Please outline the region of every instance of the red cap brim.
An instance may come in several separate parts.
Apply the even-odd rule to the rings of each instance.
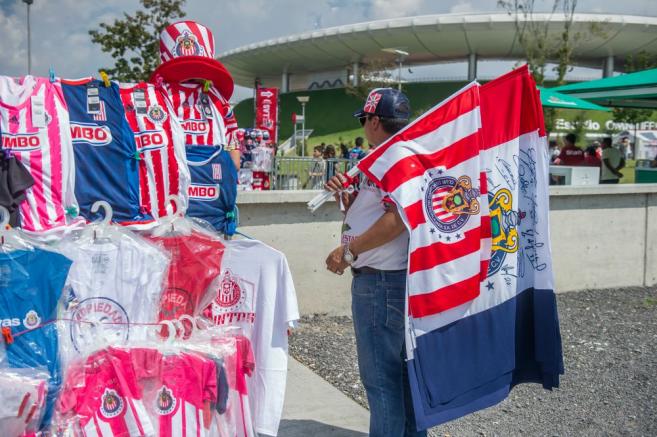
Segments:
[[[193,80],[208,80],[212,82],[214,86],[228,102],[234,91],[234,82],[232,76],[228,71],[219,61],[200,56],[185,56],[172,59],[163,63],[158,66],[151,76],[150,82],[155,83],[158,75],[162,77],[165,82],[178,83]]]

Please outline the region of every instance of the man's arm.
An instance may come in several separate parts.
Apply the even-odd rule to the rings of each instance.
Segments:
[[[387,210],[367,231],[350,242],[349,247],[350,251],[356,256],[367,251],[383,245],[397,238],[404,231],[405,226],[395,206],[387,203]],[[344,271],[349,265],[344,259],[344,246],[341,245],[330,253],[326,261],[327,269],[342,276]]]
[[[613,174],[620,178],[621,177],[623,176],[618,170],[612,166],[608,158],[604,158],[603,161],[603,163],[612,173]]]

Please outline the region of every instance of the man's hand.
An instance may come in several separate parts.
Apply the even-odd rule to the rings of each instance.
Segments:
[[[341,199],[344,207],[345,211],[348,210],[352,202],[353,198],[350,194],[346,192],[343,184],[347,183],[347,178],[342,174],[338,173],[330,178],[324,187],[328,191],[335,193],[334,198],[339,205]]]
[[[343,259],[344,251],[344,246],[340,246],[333,250],[326,259],[327,269],[336,274],[341,275],[345,272],[343,271],[350,265]]]

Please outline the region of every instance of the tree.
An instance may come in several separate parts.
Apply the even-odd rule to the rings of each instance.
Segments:
[[[100,29],[88,31],[93,43],[100,45],[103,52],[110,53],[114,60],[114,66],[104,69],[112,79],[129,82],[147,80],[159,63],[159,35],[172,22],[186,15],[182,8],[186,0],[140,0],[144,10],[138,10],[132,15],[123,12],[123,18],[114,20],[111,24],[103,23],[99,25]]]
[[[366,99],[372,89],[384,87],[390,87],[393,82],[391,70],[395,68],[395,63],[393,62],[381,59],[376,59],[360,65],[358,85],[354,86],[350,80],[345,88],[346,93],[357,97],[362,100]]]
[[[614,121],[619,122],[629,123],[635,126],[642,121],[647,120],[652,116],[653,110],[649,109],[627,108],[613,108],[613,115]],[[656,67],[657,67],[657,56],[652,56],[645,51],[641,51],[634,56],[628,55],[625,62],[625,73],[640,71]]]
[[[578,0],[553,0],[547,19],[539,19],[535,16],[536,0],[498,0],[498,6],[506,10],[508,14],[514,16],[517,41],[523,51],[530,70],[538,86],[544,86],[548,64],[554,62],[553,70],[556,74],[556,84],[561,85],[565,83],[565,75],[572,70],[572,60],[574,49],[582,42],[593,36],[600,36],[604,34],[600,25],[596,23],[590,25],[587,32],[574,32],[573,27],[573,22]],[[544,108],[546,127],[548,131],[553,130],[558,115],[556,108]],[[553,18],[558,13],[563,14],[563,28],[556,34],[550,31],[550,25]]]

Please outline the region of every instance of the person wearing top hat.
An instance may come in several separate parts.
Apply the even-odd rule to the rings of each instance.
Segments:
[[[360,374],[367,396],[370,409],[370,437],[426,436],[426,431],[417,432],[415,422],[404,354],[405,292],[407,269],[409,235],[395,205],[388,196],[361,174],[354,195],[343,192],[343,185],[347,180],[344,175],[338,174],[329,179],[324,188],[335,193],[336,200],[344,206],[345,214],[342,231],[341,245],[332,251],[326,260],[327,269],[340,275],[350,268],[352,275],[352,313],[355,332]],[[371,91],[363,107],[353,115],[359,119],[372,150],[407,125],[410,115],[409,99],[400,91],[390,88],[379,88]]]

